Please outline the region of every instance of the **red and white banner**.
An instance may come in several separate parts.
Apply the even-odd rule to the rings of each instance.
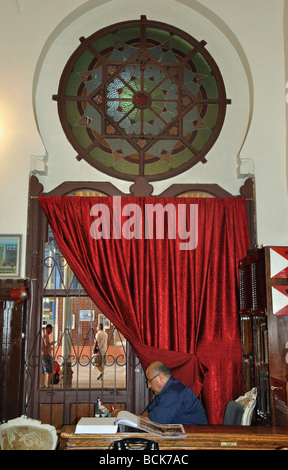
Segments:
[[[288,278],[288,248],[286,247],[274,247],[270,249],[270,274],[271,278]]]
[[[272,310],[274,315],[288,315],[288,285],[284,286],[272,286],[272,306],[273,310]]]

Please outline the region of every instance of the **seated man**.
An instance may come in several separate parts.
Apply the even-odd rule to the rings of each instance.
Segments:
[[[152,421],[163,424],[205,425],[208,424],[205,412],[203,407],[199,400],[190,388],[174,378],[166,365],[159,361],[154,361],[146,368],[146,376],[147,386],[156,395],[152,402],[146,407],[144,414]]]

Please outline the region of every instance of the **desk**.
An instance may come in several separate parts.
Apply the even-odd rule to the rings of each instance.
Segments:
[[[100,450],[103,449],[107,450],[113,441],[131,437],[145,438],[154,441],[158,442],[159,450],[181,450],[234,449],[238,449],[268,450],[282,448],[288,448],[288,427],[237,426],[184,426],[186,434],[186,438],[177,438],[169,439],[142,432],[140,433],[135,432],[111,434],[96,434],[92,435],[84,434],[74,434],[75,426],[65,426],[60,433],[60,450],[67,450],[94,449]]]

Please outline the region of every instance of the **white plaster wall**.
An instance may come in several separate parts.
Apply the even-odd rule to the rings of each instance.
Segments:
[[[23,276],[25,272],[25,260],[28,190],[31,155],[44,154],[43,145],[37,129],[33,108],[32,85],[38,60],[46,40],[57,26],[59,22],[73,10],[86,2],[82,0],[52,0],[48,2],[44,0],[0,0],[0,70],[1,82],[0,105],[0,174],[1,178],[0,191],[0,234],[23,234],[21,268]]]
[[[43,61],[37,83],[35,106],[40,131],[44,141],[49,158],[47,164],[49,169],[48,178],[42,179],[46,189],[50,189],[64,180],[87,179],[107,180],[107,176],[100,173],[90,167],[83,160],[80,164],[75,159],[75,152],[67,142],[62,130],[57,114],[57,104],[51,101],[51,96],[56,93],[63,65],[79,44],[78,38],[84,34],[86,37],[107,24],[128,19],[139,18],[144,12],[148,17],[170,23],[172,15],[174,25],[184,29],[200,40],[204,37],[208,42],[208,49],[216,59],[225,78],[228,97],[232,99],[233,105],[228,110],[225,125],[218,143],[208,156],[209,165],[197,165],[193,170],[172,180],[154,184],[156,194],[160,192],[173,182],[186,181],[201,182],[201,181],[222,183],[230,190],[237,193],[237,183],[235,179],[236,157],[246,132],[249,110],[248,86],[242,64],[234,49],[219,30],[210,22],[194,10],[191,17],[191,9],[183,6],[180,10],[177,2],[168,0],[146,1],[144,8],[142,1],[134,0],[132,9],[130,0],[122,0],[120,9],[114,7],[120,3],[114,0],[105,3],[100,7],[83,14],[80,19],[71,23],[58,37],[51,45]],[[126,192],[131,183],[114,180]],[[233,57],[233,68],[222,57]],[[163,11],[167,13],[163,19]]]
[[[208,49],[220,67],[226,87],[227,95],[232,101],[219,139],[207,157],[207,164],[199,163],[184,174],[170,180],[154,183],[154,194],[158,194],[175,182],[207,183],[216,182],[228,190],[236,194],[243,181],[240,173],[255,172],[256,185],[258,242],[265,244],[286,245],[288,241],[288,210],[286,172],[286,134],[285,73],[283,27],[283,0],[141,0],[48,0],[0,0],[1,11],[0,22],[0,65],[1,77],[0,114],[0,233],[22,233],[26,237],[28,184],[30,170],[44,169],[46,160],[47,174],[38,176],[47,192],[63,181],[76,180],[104,181],[109,178],[91,167],[84,161],[76,161],[76,153],[66,139],[60,125],[57,114],[57,104],[51,97],[56,94],[61,73],[68,58],[77,47],[81,36],[88,36],[104,26],[128,19],[137,19],[144,14],[149,19],[162,21],[183,29],[199,40],[205,39]],[[110,178],[111,182],[127,192],[131,183]],[[24,273],[24,249],[22,268]]]

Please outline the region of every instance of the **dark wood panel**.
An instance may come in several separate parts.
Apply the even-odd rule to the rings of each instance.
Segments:
[[[0,371],[0,420],[8,420],[17,417],[23,413],[23,393],[24,371],[24,338],[26,315],[26,301],[19,303],[11,299],[11,293],[14,286],[19,290],[20,285],[26,282],[19,279],[4,279],[0,281],[0,316],[1,320],[0,327],[0,334],[1,356],[0,362],[1,366]]]
[[[262,449],[275,449],[288,447],[288,427],[272,427],[272,428],[257,426],[258,427],[242,426],[184,426],[186,433],[186,438],[179,438],[167,439],[147,433],[123,433],[100,435],[74,434],[74,427],[70,426],[63,429],[60,435],[60,447],[62,450],[67,449],[73,449],[78,450],[87,448],[92,449],[108,449],[112,442],[129,437],[144,438],[158,442],[159,450],[220,449]]]

